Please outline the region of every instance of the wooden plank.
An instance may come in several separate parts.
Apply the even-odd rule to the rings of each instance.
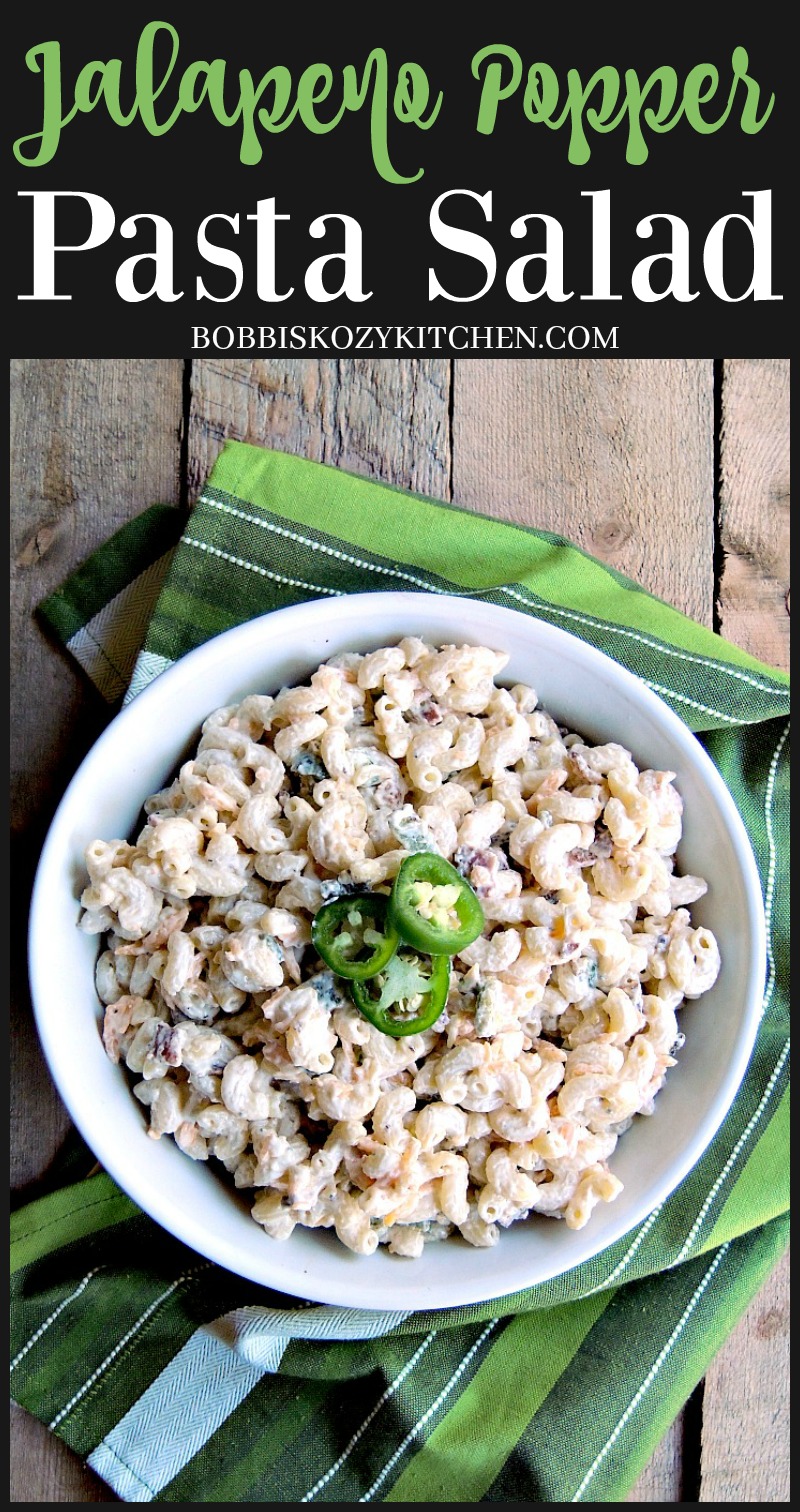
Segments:
[[[656,1451],[626,1498],[627,1503],[661,1503],[681,1501],[683,1454],[683,1414],[680,1414],[660,1443]]]
[[[23,885],[14,891],[12,929],[24,938],[30,884],[40,843],[67,780],[107,719],[107,712],[62,651],[51,644],[31,619],[34,606],[113,531],[152,501],[177,502],[180,496],[180,431],[182,419],[182,365],[181,361],[85,360],[16,360],[11,367],[11,560],[12,864]],[[33,1028],[24,967],[12,973],[11,1086],[12,1186],[20,1192],[47,1171],[70,1123],[47,1073]],[[115,1498],[45,1426],[13,1407],[12,1501],[111,1501]]]
[[[105,723],[108,713],[61,650],[52,645],[31,618],[36,604],[121,524],[155,500],[178,501],[183,370],[181,362],[73,359],[48,362],[28,359],[13,363],[11,377],[11,619],[11,706],[14,711],[12,750],[12,848],[14,865],[26,885],[14,892],[15,926],[24,938],[29,886],[41,840],[68,778]],[[13,990],[12,1047],[12,1184],[21,1187],[48,1168],[68,1121],[47,1075],[31,1022],[25,972],[20,970]]]
[[[447,359],[412,359],[402,362],[361,359],[333,360],[221,359],[194,361],[192,370],[188,468],[190,497],[195,497],[226,436],[265,445],[446,499],[450,481],[450,451],[448,421],[450,365]]]
[[[723,365],[720,461],[720,537],[724,552],[718,600],[721,632],[767,662],[789,669],[788,575],[789,571],[789,362],[778,360],[733,360]],[[789,1257],[778,1266],[709,1368],[705,1384],[700,1501],[716,1502],[751,1500],[783,1501],[789,1499]]]
[[[729,360],[723,365],[721,446],[720,451],[720,537],[723,554],[718,607],[722,634],[766,662],[789,670],[789,544],[790,522],[789,473],[789,364],[787,360]]]
[[[773,1271],[747,1313],[710,1366],[705,1385],[700,1501],[709,1503],[740,1502],[785,1502],[790,1500],[789,1448],[789,1387],[790,1359],[789,1258],[788,1253]]]
[[[118,1502],[118,1498],[107,1484],[92,1474],[75,1454],[42,1423],[12,1402],[10,1422],[10,1501],[30,1503],[81,1502]]]
[[[453,502],[534,527],[562,534],[693,617],[711,625],[713,612],[714,468],[713,364],[703,361],[504,361],[467,359],[455,364],[453,407]],[[627,1499],[633,1502],[681,1500],[683,1421],[679,1415]]]
[[[455,364],[453,406],[454,502],[562,534],[701,622],[711,625],[713,606],[714,472],[712,364],[706,361],[586,360],[553,361],[466,359]]]
[[[26,359],[11,364],[11,493],[12,615],[21,632],[12,640],[12,704],[25,729],[15,728],[16,763],[12,768],[15,825],[24,827],[60,793],[67,768],[75,762],[71,739],[88,703],[82,681],[62,653],[55,652],[37,628],[30,634],[32,609],[101,541],[153,501],[178,502],[182,408],[182,365],[179,361],[70,359],[54,361]]]

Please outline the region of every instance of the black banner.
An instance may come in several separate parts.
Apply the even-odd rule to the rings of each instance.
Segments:
[[[268,10],[236,11],[234,26],[177,8],[87,19],[66,9],[18,17],[5,53],[11,118],[8,284],[13,348],[22,355],[187,355],[220,352],[524,355],[786,355],[791,194],[786,146],[791,108],[788,49],[759,12],[745,25],[722,17],[704,29],[666,16],[640,34],[615,13],[587,30],[581,11],[543,22],[535,6],[462,18],[453,6],[433,6],[386,25],[378,12],[302,13],[278,26]],[[424,18],[438,8],[435,44]]]

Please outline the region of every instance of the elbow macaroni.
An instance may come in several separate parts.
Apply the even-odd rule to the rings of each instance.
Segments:
[[[104,936],[95,974],[106,1052],[135,1076],[134,1094],[149,1112],[151,1138],[170,1136],[191,1159],[219,1161],[238,1187],[255,1189],[253,1217],[273,1239],[287,1239],[296,1226],[331,1228],[351,1251],[417,1257],[426,1243],[455,1233],[479,1248],[496,1244],[502,1228],[537,1213],[583,1228],[596,1204],[613,1200],[622,1187],[607,1161],[634,1116],[647,1115],[682,1042],[676,1014],[682,1003],[709,991],[721,968],[716,940],[688,911],[707,884],[673,870],[683,810],[672,772],[639,771],[630,752],[614,742],[593,746],[558,726],[527,685],[497,686],[507,656],[477,645],[434,647],[408,636],[396,646],[333,657],[302,686],[250,697],[208,716],[195,755],[166,789],[145,801],[145,826],[134,842],[95,840],[88,846],[80,928]],[[448,1004],[434,1028],[395,1040],[383,1034],[357,1012],[339,979],[322,967],[313,950],[310,925],[319,906],[350,888],[388,889],[406,853],[438,849],[469,881],[484,905],[485,932],[453,959]]]

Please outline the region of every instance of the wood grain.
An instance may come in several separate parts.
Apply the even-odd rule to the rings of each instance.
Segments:
[[[182,363],[165,361],[68,361],[21,360],[12,365],[11,462],[11,613],[16,630],[11,643],[11,701],[15,723],[11,768],[12,852],[16,872],[24,886],[15,891],[13,927],[24,937],[30,883],[41,840],[68,779],[107,720],[107,710],[61,650],[50,643],[32,618],[35,605],[104,539],[153,500],[177,501],[179,492]],[[46,1072],[31,1021],[25,972],[17,971],[12,982],[12,1184],[18,1189],[44,1173],[63,1139],[69,1121]]]
[[[725,636],[770,664],[789,669],[789,361],[734,360],[723,363],[720,453],[720,538],[724,553],[718,599],[720,630]],[[788,1399],[773,1383],[789,1381],[789,1257],[784,1258],[708,1369],[705,1382],[700,1501],[789,1500],[789,1432]]]
[[[632,1503],[661,1503],[681,1501],[683,1453],[683,1433],[682,1429],[683,1415],[679,1415],[664,1437],[625,1500]]]
[[[226,437],[262,444],[442,498],[448,498],[450,472],[448,416],[451,363],[445,359],[419,359],[401,363],[383,360],[223,360],[193,362],[189,430],[189,493],[194,498]]]
[[[73,360],[57,363],[19,362],[12,371],[13,550],[14,706],[24,712],[16,737],[14,813],[21,850],[32,855],[59,793],[101,721],[80,679],[30,622],[31,607],[115,528],[154,499],[194,498],[226,435],[277,447],[513,520],[563,533],[708,625],[714,608],[714,405],[712,364],[705,362],[418,360],[203,360],[192,364],[185,476],[180,472],[183,363]],[[771,661],[766,644],[783,645],[784,486],[785,374],[782,364],[725,363],[719,451],[724,561],[717,602],[723,632]],[[706,1379],[701,1500],[786,1499],[787,1275],[779,1267],[713,1364]],[[23,1009],[15,1019],[12,1111],[16,1182],[21,1186],[46,1169],[67,1125]],[[40,1424],[14,1410],[15,1500],[115,1501],[113,1494]],[[680,1501],[686,1468],[679,1418],[627,1500]],[[753,1406],[765,1451],[757,1465],[753,1458]],[[42,690],[41,708],[28,708],[30,687]],[[26,1136],[36,1104],[37,1146]]]
[[[59,795],[73,751],[69,749],[87,708],[95,699],[62,652],[53,649],[31,617],[36,604],[59,584],[98,544],[152,501],[175,502],[179,499],[182,362],[147,360],[96,361],[81,359],[51,361],[26,359],[12,364],[11,463],[11,612],[23,633],[12,639],[12,706],[26,727],[17,733],[12,778],[14,826],[24,828]]]
[[[23,886],[15,895],[12,927],[24,937],[30,883],[41,840],[66,783],[107,720],[108,710],[60,648],[50,643],[33,619],[34,606],[100,543],[152,501],[179,501],[183,363],[179,361],[74,359],[51,361],[24,359],[11,364],[11,708],[15,711],[12,745],[12,860]],[[70,1124],[48,1074],[32,1024],[24,970],[12,975],[11,1034],[11,1180],[18,1197],[48,1170]],[[118,1500],[46,1427],[12,1403],[12,1501],[114,1501]]]
[[[11,644],[11,706],[15,712],[12,748],[12,844],[16,873],[24,878],[24,887],[15,892],[16,926],[24,937],[29,885],[41,839],[66,782],[107,719],[107,710],[61,650],[50,643],[32,618],[35,605],[103,540],[152,500],[178,500],[181,412],[181,362],[66,360],[22,360],[12,364],[11,463],[11,611],[15,632]],[[24,973],[20,973],[12,994],[12,1182],[17,1188],[46,1171],[68,1125],[65,1114],[46,1074],[31,1023]]]
[[[789,1449],[789,1394],[790,1355],[789,1262],[788,1253],[771,1273],[752,1305],[708,1370],[705,1382],[700,1501],[712,1503],[752,1501],[777,1502],[790,1500]],[[771,1382],[786,1383],[785,1390],[769,1390]]]
[[[711,624],[713,605],[714,478],[712,363],[703,361],[603,360],[545,361],[479,359],[456,363],[453,399],[454,502],[561,534],[705,624]]]
[[[43,1503],[68,1502],[119,1502],[118,1498],[108,1485],[93,1474],[73,1452],[42,1423],[12,1402],[10,1421],[10,1502]]]
[[[718,601],[720,628],[725,636],[768,663],[789,670],[789,539],[790,533],[789,438],[789,364],[787,360],[748,360],[726,361],[723,366],[721,435],[720,442],[720,541],[724,553]]]

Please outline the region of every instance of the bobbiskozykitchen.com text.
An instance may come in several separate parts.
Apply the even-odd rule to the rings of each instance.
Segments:
[[[619,350],[619,326],[555,325],[543,326],[487,325],[299,325],[195,325],[191,327],[190,349],[194,352],[213,351],[317,351],[419,352],[588,351]]]

